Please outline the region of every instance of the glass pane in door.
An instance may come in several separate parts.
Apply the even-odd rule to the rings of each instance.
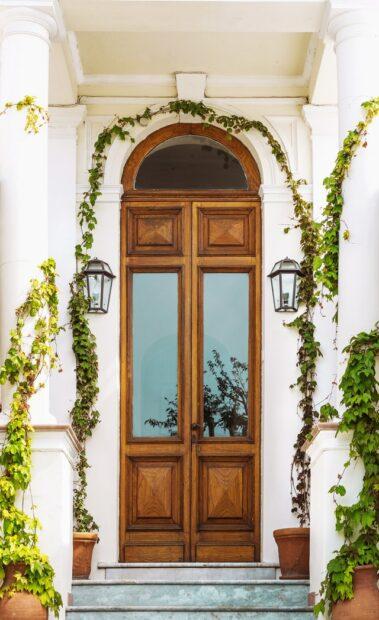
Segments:
[[[142,437],[177,436],[178,414],[177,404],[178,395],[178,273],[154,273],[134,273],[132,295],[133,303],[132,318],[133,358],[133,437]]]
[[[249,273],[224,272],[226,273],[205,273],[203,277],[203,421],[203,435],[209,437],[224,437],[243,436],[247,435],[248,413],[248,376],[249,294]]]

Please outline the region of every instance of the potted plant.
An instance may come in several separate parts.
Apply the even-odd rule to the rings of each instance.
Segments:
[[[33,546],[23,548],[16,543],[12,552],[4,547],[0,553],[0,560],[1,564],[0,575],[3,580],[0,590],[0,616],[2,620],[47,620],[49,608],[58,616],[58,611],[62,604],[61,596],[55,590],[53,586],[54,572],[46,557],[40,554],[39,550]]]
[[[281,573],[280,579],[309,579],[309,571],[310,530],[307,526],[309,523],[309,496],[310,476],[309,461],[305,454],[297,446],[293,463],[291,480],[292,488],[292,513],[295,514],[299,522],[299,527],[293,527],[278,529],[273,532],[274,537],[278,547],[279,561]],[[297,482],[294,481],[294,471],[295,467],[297,471]],[[296,443],[300,443],[303,440],[298,438]],[[301,439],[304,433],[300,433]]]
[[[321,586],[320,594],[321,598],[315,607],[315,615],[322,613],[327,615],[331,613],[333,620],[377,620],[379,607],[378,573],[379,567],[379,551],[374,537],[361,535],[353,542],[345,543],[328,564],[326,576]],[[378,535],[377,526],[371,531],[377,530],[375,536],[377,541]]]

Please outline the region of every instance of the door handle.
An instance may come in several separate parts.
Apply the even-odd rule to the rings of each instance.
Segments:
[[[192,423],[191,426],[191,430],[200,430],[201,427],[200,424],[196,423]]]

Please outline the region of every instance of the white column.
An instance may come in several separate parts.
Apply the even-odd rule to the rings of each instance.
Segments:
[[[76,203],[77,129],[84,120],[87,107],[80,105],[69,107],[53,107],[49,109],[48,168],[48,199],[49,203],[48,222],[48,237],[49,255],[54,257],[57,263],[59,294],[59,308],[61,324],[69,323],[68,306],[70,295],[69,286],[76,268],[74,251],[77,240]],[[72,334],[69,328],[59,334],[57,341],[59,356],[63,371],[59,373],[52,373],[50,380],[50,412],[61,423],[69,423],[69,413],[74,403],[76,391],[75,361],[72,349]]]
[[[370,127],[367,138],[369,146],[360,149],[353,161],[343,188],[344,205],[342,216],[342,230],[348,228],[351,238],[347,241],[340,237],[337,375],[341,377],[345,367],[343,349],[352,337],[362,331],[370,331],[379,317],[379,176],[378,172],[379,150],[379,121],[375,120]],[[365,2],[368,8],[356,10],[343,10],[354,2],[331,1],[329,32],[335,41],[338,77],[339,142],[342,143],[348,131],[353,129],[362,117],[361,103],[379,95],[379,75],[377,64],[379,53],[379,15],[377,2]],[[311,497],[311,558],[310,567],[311,589],[317,592],[326,570],[327,563],[343,542],[342,537],[335,532],[335,507],[328,491],[342,471],[349,452],[349,435],[345,433],[336,436],[333,427],[321,424],[307,451],[311,459],[312,484]],[[355,501],[361,485],[362,467],[359,462],[344,475],[343,482],[348,492],[342,501],[345,505]]]
[[[343,187],[344,205],[342,217],[343,221],[343,229],[346,225],[350,233],[350,241],[340,240],[339,288],[339,352],[340,372],[343,372],[342,357],[342,350],[352,336],[360,332],[372,329],[379,316],[379,211],[378,207],[379,193],[379,176],[378,172],[379,150],[379,120],[375,119],[370,127],[367,138],[368,144],[367,148],[361,148],[353,161],[347,178]],[[362,118],[361,103],[379,95],[379,73],[378,69],[379,47],[379,7],[375,1],[376,9],[366,9],[346,11],[341,12],[331,18],[328,31],[334,37],[337,60],[338,84],[339,135],[341,145],[349,129],[353,129]]]
[[[322,212],[326,203],[326,189],[322,182],[332,171],[338,150],[338,112],[336,106],[326,106],[304,105],[303,110],[303,116],[310,130],[312,151],[312,178],[313,200],[313,214],[317,222],[322,220]],[[314,320],[316,327],[316,338],[320,342],[322,354],[317,363],[317,388],[315,394],[315,403],[317,410],[330,394],[335,399],[336,389],[331,390],[332,385],[336,378],[337,366],[337,361],[335,341],[336,337],[336,325],[333,319],[335,312],[335,304],[324,300],[321,308],[316,306]]]
[[[43,127],[37,135],[26,134],[24,130],[25,114],[11,110],[1,120],[0,233],[0,274],[1,296],[0,327],[2,360],[9,344],[9,332],[15,322],[15,309],[24,301],[31,277],[38,275],[37,266],[48,257],[47,171],[47,127]],[[3,37],[1,47],[1,66],[0,81],[1,103],[18,101],[29,95],[36,97],[38,104],[46,107],[48,102],[49,46],[50,37],[54,35],[56,28],[54,20],[45,13],[31,9],[9,9],[2,14]],[[33,398],[31,409],[33,422],[48,423],[55,422],[49,412],[48,386]],[[10,395],[5,388],[3,392],[5,409]]]

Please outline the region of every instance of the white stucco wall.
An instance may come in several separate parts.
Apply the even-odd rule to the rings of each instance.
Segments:
[[[283,325],[283,321],[294,316],[274,313],[270,282],[267,277],[275,261],[286,255],[300,259],[298,233],[293,231],[286,235],[282,231],[292,223],[292,202],[276,163],[262,137],[255,132],[239,137],[253,154],[261,171],[262,181],[261,194],[262,200],[263,244],[262,281],[263,286],[262,321],[263,328],[262,355],[262,561],[277,561],[277,553],[272,530],[297,524],[291,513],[290,488],[290,466],[294,443],[299,426],[297,411],[298,393],[289,387],[297,378],[296,362],[297,334]],[[88,445],[88,455],[91,466],[89,473],[89,507],[100,527],[100,543],[96,546],[93,566],[95,575],[97,562],[118,561],[119,419],[119,325],[120,321],[119,294],[120,279],[119,272],[120,181],[124,164],[133,147],[128,143],[115,142],[110,150],[105,173],[104,192],[96,207],[98,222],[92,254],[107,260],[116,274],[109,313],[103,316],[90,316],[90,322],[98,342],[100,395],[98,404],[101,415],[101,421]],[[232,112],[263,121],[268,125],[286,149],[293,170],[297,176],[311,180],[311,150],[308,130],[301,115],[301,106],[293,105],[279,106],[274,103],[263,108],[256,105],[225,106]],[[86,171],[90,164],[92,145],[102,127],[109,122],[114,113],[129,115],[141,110],[142,106],[87,106],[86,125],[79,128],[77,162],[78,200],[86,182]],[[178,119],[165,117],[156,118],[148,128],[138,128],[137,142],[153,131]],[[64,382],[52,384],[54,400],[63,398]],[[68,240],[55,234],[54,242],[58,255]]]

